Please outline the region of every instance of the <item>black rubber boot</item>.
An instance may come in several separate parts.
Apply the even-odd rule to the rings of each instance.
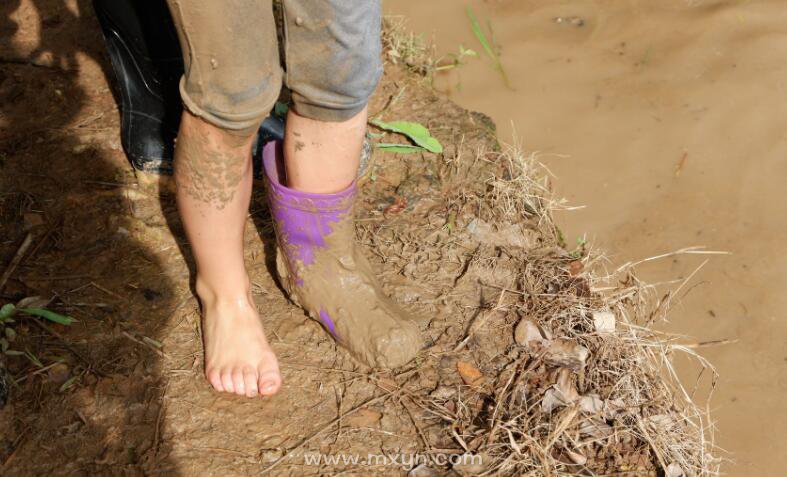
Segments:
[[[182,58],[177,35],[165,0],[93,0],[93,5],[104,35],[115,76],[114,85],[121,113],[121,143],[134,168],[142,171],[171,174],[174,142],[178,129],[182,107],[178,89],[178,82],[183,73]]]

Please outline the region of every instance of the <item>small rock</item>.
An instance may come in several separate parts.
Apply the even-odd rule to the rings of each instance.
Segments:
[[[527,347],[532,342],[544,343],[548,341],[546,334],[536,322],[529,318],[526,317],[521,319],[515,328],[514,333],[515,342],[520,345]]]
[[[435,390],[430,393],[430,397],[440,400],[445,400],[449,399],[453,397],[455,393],[455,389],[449,386],[439,385]]]
[[[616,319],[614,313],[606,311],[597,311],[592,313],[593,320],[595,329],[598,333],[607,334],[615,332],[616,324]]]
[[[64,383],[69,379],[70,375],[70,370],[68,366],[64,363],[57,363],[48,370],[47,374],[51,382],[60,385]]]

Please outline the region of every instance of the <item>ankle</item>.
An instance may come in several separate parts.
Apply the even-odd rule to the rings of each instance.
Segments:
[[[235,304],[247,302],[251,305],[251,284],[247,277],[236,286],[230,286],[225,283],[217,284],[209,282],[198,276],[195,285],[195,290],[198,297],[203,306],[214,306],[231,303]]]

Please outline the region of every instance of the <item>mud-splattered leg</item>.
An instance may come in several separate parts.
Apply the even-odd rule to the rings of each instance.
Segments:
[[[365,108],[347,121],[335,122],[318,121],[299,115],[292,108],[288,114],[284,145],[284,154],[288,186],[296,190],[315,193],[331,193],[343,190],[356,178],[366,129],[367,109]]]
[[[256,127],[243,131],[225,131],[185,112],[182,119],[175,155],[175,173],[178,209],[197,264],[196,290],[202,304],[204,325],[205,370],[208,380],[217,390],[250,396],[275,394],[280,387],[281,379],[276,358],[267,341],[255,306],[251,297],[250,284],[244,263],[243,238],[251,193],[252,173],[250,150]]]

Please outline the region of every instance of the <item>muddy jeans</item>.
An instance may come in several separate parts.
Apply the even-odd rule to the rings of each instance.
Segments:
[[[382,71],[380,56],[380,0],[282,0],[285,65],[283,72],[280,64],[276,28],[271,0],[167,0],[175,22],[183,52],[185,72],[180,84],[180,92],[186,108],[192,113],[221,128],[239,130],[255,127],[268,114],[279,95],[282,79],[291,91],[295,110],[300,115],[323,121],[344,121],[362,110],[376,86]]]

